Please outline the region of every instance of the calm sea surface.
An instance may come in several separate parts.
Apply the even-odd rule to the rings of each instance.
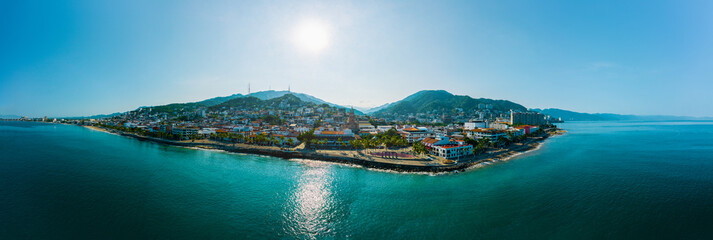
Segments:
[[[713,239],[713,122],[582,122],[561,124],[569,133],[549,140],[539,150],[519,156],[513,160],[462,173],[438,175],[403,174],[368,170],[357,167],[301,160],[291,161],[277,158],[171,147],[67,125],[15,122],[0,122],[0,239],[157,238],[167,239],[280,238],[432,239],[436,238],[521,239]]]

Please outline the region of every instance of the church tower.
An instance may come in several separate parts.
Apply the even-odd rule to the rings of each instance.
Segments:
[[[350,111],[348,114],[348,120],[346,124],[345,128],[350,129],[355,133],[357,133],[359,129],[358,123],[356,121],[355,112],[353,108],[352,107]]]

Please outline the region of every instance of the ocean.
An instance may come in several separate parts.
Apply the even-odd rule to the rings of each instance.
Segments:
[[[370,170],[361,167],[305,160],[288,160],[272,157],[192,149],[157,144],[69,125],[0,121],[0,239],[293,239],[706,239],[713,239],[713,121],[643,122],[572,122],[559,125],[569,133],[549,139],[537,150],[520,155],[510,160],[463,172],[443,174],[410,174]]]

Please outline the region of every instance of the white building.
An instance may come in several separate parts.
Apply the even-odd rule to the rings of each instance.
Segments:
[[[408,143],[412,143],[418,141],[420,141],[426,138],[431,136],[431,133],[426,130],[428,129],[422,128],[417,128],[412,127],[408,128],[405,128],[400,130],[401,135],[406,139]]]
[[[232,129],[233,132],[249,132],[253,131],[253,127],[252,126],[240,125],[238,126],[234,126]]]
[[[478,128],[487,128],[487,125],[485,121],[479,120],[473,120],[475,121],[471,121],[464,123],[464,129],[466,130],[470,130]]]
[[[465,131],[468,137],[474,139],[488,138],[492,141],[497,140],[497,138],[502,137],[507,137],[508,135],[506,130],[502,130],[491,128],[479,128],[477,129],[469,130]]]
[[[172,128],[172,134],[176,135],[180,135],[187,139],[189,135],[190,136],[193,135],[198,134],[199,128],[197,127],[176,127]]]
[[[382,126],[377,126],[377,130],[380,132],[385,132],[393,128],[395,128],[394,126],[390,125],[380,125]]]
[[[439,136],[435,138],[426,138],[420,141],[426,146],[430,154],[446,158],[447,159],[456,159],[467,156],[472,155],[473,146],[464,142],[465,141],[452,140],[447,137],[443,136]]]
[[[367,124],[359,123],[359,131],[362,132],[376,132],[377,130],[374,126],[368,123]]]
[[[199,130],[198,133],[199,134],[207,135],[211,134],[216,133],[217,128],[203,128]]]
[[[508,123],[504,122],[495,122],[490,124],[489,124],[488,128],[492,128],[500,130],[506,130],[511,126]]]

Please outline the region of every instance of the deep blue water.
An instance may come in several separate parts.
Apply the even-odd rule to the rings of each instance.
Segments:
[[[539,150],[519,156],[513,160],[462,173],[431,176],[374,171],[356,167],[310,161],[290,161],[277,158],[171,147],[95,131],[75,126],[18,122],[0,122],[0,239],[156,238],[177,239],[268,238],[449,239],[713,239],[713,122],[582,122],[561,124],[570,133],[549,139]]]

